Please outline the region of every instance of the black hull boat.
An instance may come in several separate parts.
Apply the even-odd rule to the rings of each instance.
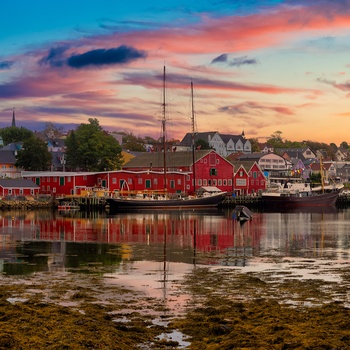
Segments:
[[[207,196],[199,197],[189,197],[173,199],[161,198],[157,199],[149,198],[142,199],[125,197],[115,198],[107,198],[106,201],[109,206],[110,212],[142,210],[170,210],[203,209],[216,208],[223,201],[226,196],[226,192],[220,192],[222,193],[212,194]]]
[[[266,193],[262,195],[262,201],[266,206],[275,207],[285,208],[314,207],[335,206],[336,202],[341,191],[340,189],[329,192],[321,193],[284,193],[278,194],[270,193],[272,194]]]

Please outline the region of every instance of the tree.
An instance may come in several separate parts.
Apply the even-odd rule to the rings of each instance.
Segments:
[[[282,132],[280,131],[276,131],[269,137],[271,138],[267,140],[267,143],[271,145],[276,149],[277,148],[284,148],[284,144],[282,138]]]
[[[340,148],[344,150],[348,150],[349,148],[349,146],[347,142],[345,141],[344,141],[340,144]]]
[[[206,150],[211,149],[210,145],[209,144],[206,140],[202,139],[197,139],[199,140],[195,140],[195,147],[196,149],[199,148],[202,150]]]
[[[132,133],[123,133],[123,141],[124,149],[126,149],[130,151],[143,152],[147,151],[146,150],[144,146],[144,141],[141,137],[137,137]]]
[[[0,130],[0,135],[2,138],[5,145],[7,145],[14,142],[22,142],[31,137],[35,134],[30,130],[23,127],[17,128],[19,127],[10,126],[12,127],[8,127],[1,129]]]
[[[52,139],[54,138],[58,138],[62,135],[63,131],[63,127],[59,127],[59,128],[55,126],[52,122],[47,122],[45,127],[44,132],[48,137]]]
[[[258,152],[262,151],[260,149],[258,138],[250,138],[249,140],[251,144],[251,148],[252,152]]]
[[[50,169],[51,164],[52,160],[52,156],[47,147],[46,143],[42,140],[38,138],[33,135],[33,136],[29,138],[24,141],[22,149],[18,151],[16,158],[16,166],[30,171],[46,171]]]
[[[89,124],[81,124],[76,130],[71,132],[67,137],[65,141],[66,151],[67,167],[72,170],[93,171],[103,171],[121,169],[122,161],[121,147],[115,138],[101,128],[97,119],[95,118],[89,118]]]

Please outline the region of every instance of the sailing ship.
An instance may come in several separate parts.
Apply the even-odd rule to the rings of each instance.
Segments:
[[[323,172],[322,159],[320,159],[321,185],[319,188],[312,188],[310,183],[288,183],[274,191],[270,191],[262,193],[262,201],[266,206],[280,208],[316,207],[335,206],[337,200],[343,188],[343,185],[331,185],[326,188],[324,184],[324,176]]]
[[[167,182],[167,173],[166,154],[167,150],[166,139],[166,111],[165,88],[165,68],[164,66],[163,75],[163,107],[162,130],[163,154],[163,163],[164,191],[152,194],[148,190],[143,193],[139,193],[133,196],[123,196],[107,198],[106,201],[109,208],[110,212],[116,212],[125,210],[129,211],[134,210],[171,210],[202,209],[215,208],[223,201],[227,194],[225,191],[221,191],[217,188],[209,192],[205,192],[200,195],[196,193],[195,152],[194,110],[193,103],[193,83],[191,82],[192,116],[192,146],[193,175],[194,191],[195,195],[191,196],[171,195],[168,193],[166,188]]]

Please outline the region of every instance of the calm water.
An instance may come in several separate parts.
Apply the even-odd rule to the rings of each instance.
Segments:
[[[145,270],[158,267],[160,263],[172,264],[177,272],[186,271],[196,265],[233,266],[248,270],[263,268],[266,264],[280,262],[288,258],[301,259],[331,260],[335,263],[349,262],[350,232],[349,225],[350,209],[328,209],[320,210],[278,213],[274,212],[254,213],[253,219],[242,224],[234,219],[231,211],[156,213],[129,213],[112,215],[102,212],[85,213],[81,212],[63,213],[47,211],[11,212],[0,212],[0,273],[8,275],[20,275],[43,271],[83,271],[86,264],[97,263],[102,264],[116,272],[130,268]]]
[[[341,283],[342,279],[338,272],[349,264],[350,232],[349,225],[350,209],[329,209],[297,212],[254,212],[253,219],[242,224],[233,218],[232,212],[188,212],[162,213],[158,212],[110,215],[98,212],[89,213],[79,212],[64,214],[50,211],[0,212],[0,283],[28,285],[27,293],[38,293],[38,289],[30,287],[36,283],[40,291],[52,302],[52,295],[42,286],[44,281],[55,284],[63,283],[67,287],[72,280],[79,285],[91,285],[90,275],[96,281],[96,273],[103,282],[98,294],[102,303],[117,295],[108,293],[116,286],[135,291],[138,303],[126,303],[127,309],[117,311],[123,316],[115,322],[128,322],[128,317],[135,312],[152,313],[153,323],[167,327],[169,314],[180,315],[191,298],[182,288],[179,282],[184,275],[190,273],[199,266],[209,266],[213,269],[237,269],[243,272],[268,273],[271,278],[277,281],[287,274],[289,278],[321,279]],[[160,339],[169,339],[177,341],[180,348],[185,348],[190,344],[178,330],[158,335]],[[55,300],[65,306],[76,305],[70,300],[58,300],[54,293]],[[159,300],[165,308],[157,309],[149,300]],[[9,302],[25,301],[15,295]],[[75,283],[71,288],[77,288]],[[147,309],[147,302],[151,303]]]

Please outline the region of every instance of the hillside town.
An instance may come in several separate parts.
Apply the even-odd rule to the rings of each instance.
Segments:
[[[16,157],[23,145],[22,141],[3,145],[0,149],[1,177],[0,182],[0,196],[7,197],[48,195],[55,197],[71,195],[88,195],[97,189],[105,189],[104,195],[125,191],[160,190],[166,188],[169,193],[178,194],[193,194],[203,187],[212,186],[237,196],[248,195],[256,195],[266,190],[273,184],[296,180],[309,181],[312,176],[322,173],[326,183],[336,182],[341,183],[349,183],[350,171],[349,150],[338,148],[333,160],[321,149],[314,150],[309,147],[303,148],[274,148],[265,143],[259,145],[259,151],[252,151],[252,145],[243,132],[238,135],[222,134],[218,131],[197,133],[193,137],[191,133],[186,134],[182,140],[167,142],[165,160],[162,143],[144,144],[144,152],[133,152],[124,147],[122,134],[112,133],[122,148],[123,162],[121,169],[94,172],[88,171],[70,171],[66,166],[66,156],[65,135],[56,135],[50,131],[36,132],[35,136],[43,140],[52,156],[51,167],[46,171],[30,171],[16,166]],[[198,145],[192,153],[195,143],[208,145],[205,149]],[[166,163],[167,180],[164,179],[164,159]],[[15,116],[13,116],[12,127],[16,127]]]

